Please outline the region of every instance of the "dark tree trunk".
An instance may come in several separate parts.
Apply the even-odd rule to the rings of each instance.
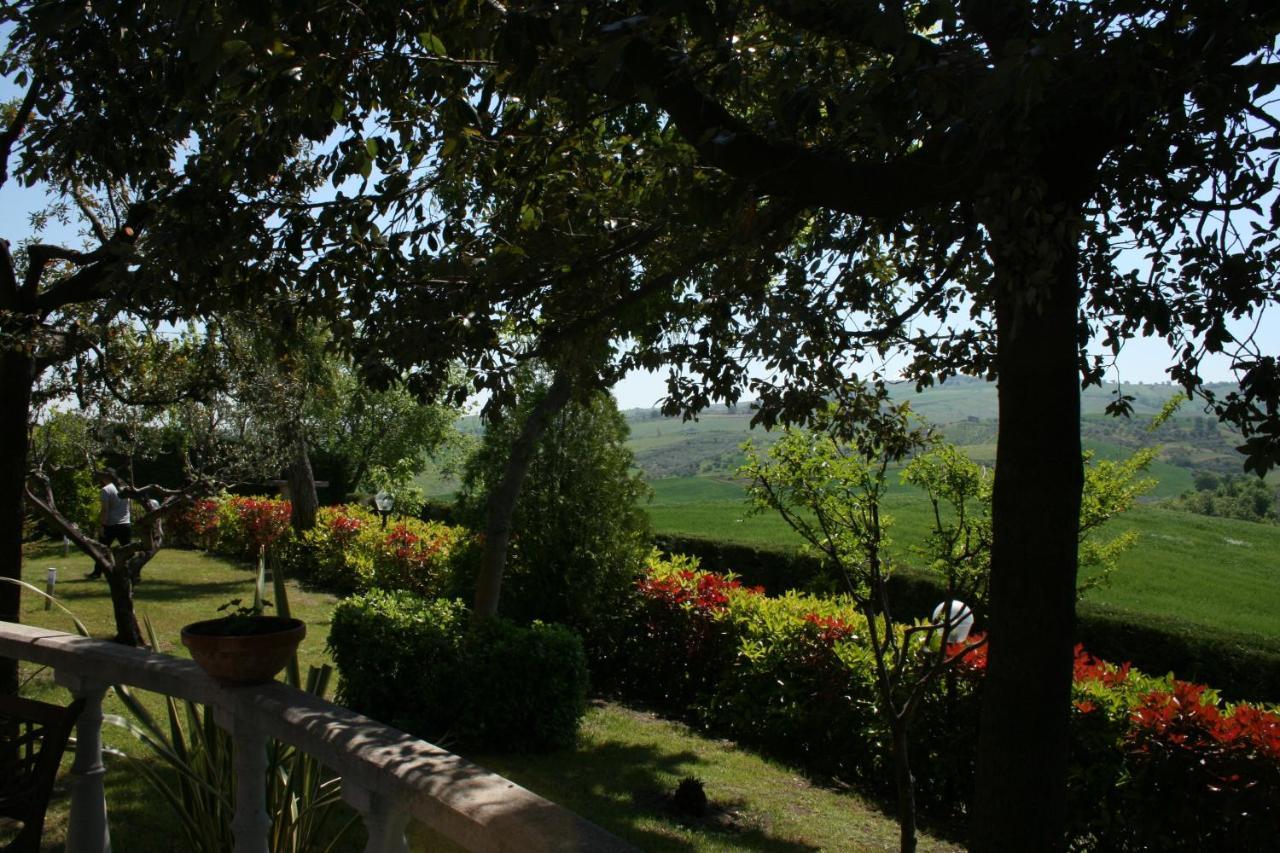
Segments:
[[[318,508],[318,498],[313,470],[310,462],[307,442],[303,437],[296,437],[293,443],[293,460],[289,463],[286,474],[292,505],[291,523],[294,531],[301,534],[315,527]]]
[[[898,818],[900,833],[900,853],[914,853],[917,847],[916,828],[916,809],[914,795],[914,781],[910,767],[908,743],[908,731],[906,722],[899,722],[894,725],[892,734],[893,744]]]
[[[0,354],[0,479],[0,577],[21,579],[23,533],[25,512],[23,499],[28,461],[28,425],[32,387],[34,380],[34,359],[23,352],[8,350]],[[0,583],[0,620],[20,622],[21,589],[14,584]],[[16,660],[0,658],[0,695],[16,695],[18,690],[18,670]]]
[[[115,638],[116,642],[135,647],[143,645],[142,634],[137,621],[133,603],[133,588],[129,570],[125,563],[117,557],[114,566],[108,568],[105,574],[111,596],[113,613],[117,634]]]
[[[573,385],[567,373],[558,371],[547,391],[530,412],[513,444],[500,482],[494,486],[489,496],[482,554],[473,615],[478,621],[496,616],[505,568],[513,515],[518,497],[537,444],[554,415],[568,405]]]
[[[1054,851],[1065,846],[1068,728],[1074,630],[1078,523],[1082,484],[1077,323],[1078,299],[1076,231],[1069,217],[1032,210],[1027,220],[1042,216],[1040,228],[1022,227],[1011,239],[992,228],[997,293],[999,429],[992,514],[994,535],[990,584],[989,659],[981,716],[973,825],[974,851]]]

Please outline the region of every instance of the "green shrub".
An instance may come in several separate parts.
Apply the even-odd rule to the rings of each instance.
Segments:
[[[648,519],[638,501],[649,492],[640,475],[632,471],[633,456],[626,446],[628,428],[611,395],[599,391],[583,403],[571,403],[553,418],[534,453],[513,514],[508,562],[502,587],[501,613],[520,620],[539,619],[567,624],[589,636],[595,633],[599,617],[618,608],[641,571],[650,546]],[[456,517],[476,531],[485,529],[489,491],[500,481],[515,438],[541,390],[525,394],[515,414],[487,428],[484,441],[467,465]],[[467,595],[465,586],[456,593]]]
[[[423,599],[406,592],[374,592],[340,601],[333,612],[328,644],[340,676],[338,695],[340,703],[402,729],[432,738],[441,737],[459,716],[462,698],[454,688],[461,679],[461,647],[468,620],[467,608],[459,602]]]
[[[463,655],[466,703],[456,727],[461,741],[503,751],[516,751],[572,747],[587,703],[588,675],[586,657],[581,639],[566,626],[533,622],[532,626],[521,626],[504,619],[490,619],[471,631],[466,638]]]
[[[423,597],[437,597],[447,589],[452,556],[466,537],[464,530],[435,522],[423,522],[416,519],[400,519],[383,528],[379,516],[357,506],[322,507],[317,513],[317,525],[303,536],[300,549],[289,559],[293,573],[323,588],[343,594],[362,592],[374,589],[411,591]]]
[[[348,707],[435,742],[457,743],[470,748],[509,751],[533,751],[571,746],[586,707],[587,667],[581,640],[566,627],[536,623],[526,627],[498,618],[472,628],[467,608],[461,602],[423,599],[408,592],[375,591],[341,601],[335,610],[328,643],[341,677],[338,699]]]

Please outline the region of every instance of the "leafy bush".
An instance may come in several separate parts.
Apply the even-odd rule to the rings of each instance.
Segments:
[[[626,640],[619,641],[611,687],[627,696],[657,703],[713,730],[802,763],[807,769],[883,790],[890,780],[888,734],[877,712],[865,622],[847,601],[794,593],[771,599],[731,578],[701,572],[689,558],[653,561],[626,614],[633,620]],[[1260,848],[1280,827],[1280,715],[1272,707],[1224,703],[1206,687],[1103,662],[1077,647],[1072,722],[1072,838],[1081,848],[1136,849],[1176,837],[1190,849],[1211,849],[1225,837],[1245,849]],[[961,816],[972,784],[980,689],[985,673],[986,645],[950,646],[948,653],[962,657],[954,677],[939,681],[925,697],[912,753],[921,804],[938,816]]]
[[[450,573],[451,559],[467,537],[462,529],[434,522],[402,519],[383,529],[380,517],[358,506],[322,507],[318,513],[316,526],[305,534],[289,560],[293,574],[338,593],[364,592],[373,589],[408,590],[425,597],[436,597],[445,591]]]
[[[435,742],[456,742],[471,748],[516,751],[551,749],[572,745],[586,705],[587,669],[581,640],[566,627],[536,623],[526,627],[498,618],[472,628],[467,608],[460,601],[427,600],[405,591],[376,591],[341,601],[335,610],[328,644],[341,676],[339,700],[347,706]]]
[[[648,490],[639,474],[632,472],[632,455],[625,445],[629,429],[610,394],[598,392],[585,403],[571,403],[552,420],[535,451],[514,511],[509,559],[503,583],[501,611],[515,619],[540,619],[568,624],[588,634],[593,634],[599,617],[619,607],[641,569],[650,546],[648,517],[638,503]],[[463,492],[458,502],[458,518],[473,529],[482,530],[486,522],[489,491],[500,482],[512,444],[540,391],[526,394],[517,413],[486,430],[484,442],[467,464]]]

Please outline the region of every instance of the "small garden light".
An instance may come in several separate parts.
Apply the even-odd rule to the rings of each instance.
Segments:
[[[379,490],[374,499],[375,506],[382,518],[382,528],[386,528],[387,519],[393,508],[394,504],[394,495],[384,490]]]

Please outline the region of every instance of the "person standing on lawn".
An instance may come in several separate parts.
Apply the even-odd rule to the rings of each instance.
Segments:
[[[100,505],[99,524],[101,532],[100,541],[109,547],[115,542],[125,546],[132,541],[132,530],[129,500],[119,493],[119,482],[113,469],[106,468],[99,472],[97,479],[100,486]],[[94,571],[86,576],[91,579],[103,576],[103,568],[102,564],[95,564]]]

